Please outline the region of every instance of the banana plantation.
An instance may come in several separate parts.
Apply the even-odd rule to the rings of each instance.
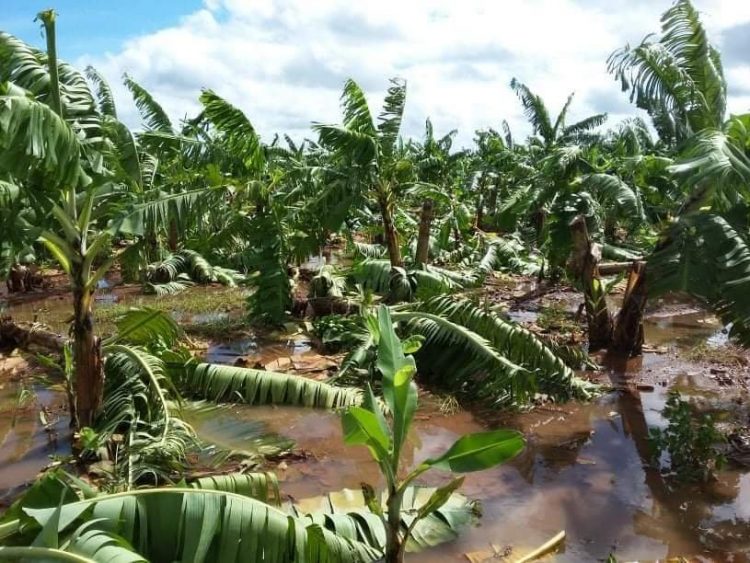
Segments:
[[[750,555],[750,189],[750,114],[729,114],[723,62],[691,0],[676,0],[641,43],[614,50],[602,66],[637,116],[616,123],[603,113],[572,120],[575,96],[553,108],[520,75],[507,84],[533,133],[521,139],[504,120],[476,131],[468,147],[428,119],[420,136],[405,136],[402,123],[410,92],[404,79],[383,77],[384,102],[376,104],[353,78],[341,85],[339,119],[311,124],[304,139],[283,134],[261,139],[251,116],[218,90],[195,91],[200,110],[177,122],[134,76],[113,77],[67,63],[55,37],[67,20],[50,9],[36,15],[44,38],[34,47],[8,31],[0,31],[0,273],[5,280],[0,303],[0,561],[194,562],[607,561],[745,561]],[[139,112],[140,124],[131,128],[121,120],[109,80],[121,80]]]

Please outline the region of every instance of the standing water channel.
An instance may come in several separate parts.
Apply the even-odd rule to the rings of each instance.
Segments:
[[[601,382],[616,389],[591,402],[540,406],[526,413],[489,413],[480,409],[443,414],[435,397],[423,392],[414,430],[403,455],[409,467],[444,450],[464,433],[500,427],[516,428],[524,433],[528,446],[519,457],[507,465],[467,476],[462,493],[481,502],[482,515],[476,526],[464,531],[455,541],[410,558],[415,561],[481,561],[512,546],[517,554],[538,546],[563,529],[567,535],[556,561],[604,561],[612,553],[621,561],[660,559],[681,556],[723,561],[745,561],[744,555],[731,555],[750,549],[750,474],[731,466],[719,472],[718,479],[706,485],[674,486],[650,465],[649,428],[666,426],[660,414],[671,389],[719,414],[743,411],[746,398],[743,386],[722,386],[703,366],[682,359],[686,351],[700,344],[720,345],[724,338],[714,318],[696,309],[677,308],[649,316],[645,340],[653,351],[622,365],[602,358]],[[301,499],[347,488],[358,489],[361,483],[382,484],[378,471],[365,448],[344,446],[337,413],[290,407],[253,407],[234,405],[212,411],[210,416],[188,416],[200,436],[226,449],[246,450],[251,442],[292,440],[306,455],[276,467],[283,496]],[[0,472],[0,497],[34,476],[49,461],[48,454],[70,452],[65,446],[50,443],[49,431],[33,417],[19,424],[16,403],[19,386],[6,380],[0,390],[0,420],[4,425]],[[230,364],[251,353],[269,357],[309,358],[315,354],[304,341],[291,340],[286,344],[266,344],[250,339],[213,345],[207,352],[208,361]],[[39,404],[62,403],[62,392],[34,386]],[[449,475],[438,471],[428,474],[423,482],[432,486],[447,483]],[[63,434],[68,422],[61,417],[55,428]]]

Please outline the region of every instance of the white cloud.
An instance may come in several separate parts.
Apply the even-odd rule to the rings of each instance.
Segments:
[[[529,133],[518,102],[508,85],[514,75],[542,96],[555,114],[571,91],[577,91],[570,119],[609,110],[613,121],[634,111],[606,69],[607,54],[628,42],[635,43],[658,26],[659,15],[670,2],[637,0],[617,6],[606,0],[527,0],[513,3],[490,0],[361,0],[206,0],[202,9],[183,18],[177,26],[128,40],[121,52],[82,57],[81,63],[93,63],[112,82],[123,120],[137,127],[137,112],[118,79],[126,71],[152,93],[175,119],[196,113],[200,88],[210,88],[243,109],[265,137],[284,131],[298,138],[308,135],[311,121],[334,122],[339,121],[339,93],[344,80],[351,76],[367,90],[373,106],[379,105],[389,77],[398,75],[409,80],[405,135],[420,135],[425,117],[430,116],[439,132],[458,128],[460,144],[469,144],[476,128],[495,126],[506,118],[518,135]],[[727,0],[698,1],[710,30],[718,34],[724,29],[750,20],[750,3]],[[745,71],[730,70],[729,75],[745,82]],[[730,100],[731,108],[744,100]]]

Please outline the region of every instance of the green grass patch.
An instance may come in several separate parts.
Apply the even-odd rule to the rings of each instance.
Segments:
[[[158,297],[151,295],[133,295],[123,296],[119,302],[113,305],[95,305],[94,314],[98,332],[103,335],[112,334],[115,329],[115,322],[120,316],[131,308],[148,307],[172,314],[176,317],[180,325],[187,333],[202,336],[206,338],[225,337],[244,329],[247,323],[244,317],[244,307],[248,291],[242,288],[212,287],[193,287],[177,294]],[[218,318],[211,318],[214,314]]]

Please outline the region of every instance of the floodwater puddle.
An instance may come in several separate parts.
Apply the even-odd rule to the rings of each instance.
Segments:
[[[244,405],[218,405],[202,402],[193,402],[186,405],[183,410],[183,417],[196,431],[203,441],[225,451],[242,453],[250,455],[273,455],[291,448],[294,444],[293,440],[289,437],[276,432],[257,416],[258,412]]]
[[[50,456],[65,456],[71,454],[69,424],[65,394],[61,389],[47,387],[36,383],[23,385],[18,381],[9,380],[4,374],[0,387],[0,506],[6,505],[13,500],[19,490],[33,480],[40,471],[50,464],[51,460]]]
[[[307,337],[301,334],[296,334],[273,338],[269,336],[248,337],[228,342],[216,342],[209,345],[205,354],[205,360],[210,363],[224,364],[272,371],[293,372],[314,377],[326,378],[335,371],[339,363],[339,358],[323,355],[314,350],[312,343]]]
[[[416,561],[462,561],[466,554],[511,546],[522,552],[539,545],[563,529],[568,534],[563,550],[555,556],[557,561],[604,561],[612,553],[620,560],[650,560],[681,556],[738,561],[730,554],[750,549],[750,474],[732,466],[720,471],[717,480],[706,485],[679,486],[652,466],[648,429],[667,425],[660,414],[672,389],[721,418],[722,413],[733,419],[747,415],[745,387],[725,388],[702,366],[678,358],[685,348],[707,340],[721,331],[721,324],[708,314],[688,308],[650,317],[646,325],[646,342],[664,349],[627,362],[603,361],[602,382],[617,389],[591,402],[541,406],[529,412],[499,415],[480,411],[441,414],[436,402],[425,395],[404,455],[408,468],[447,449],[461,434],[506,426],[522,431],[528,440],[526,450],[509,465],[466,476],[463,493],[482,502],[483,515],[478,526],[464,532],[456,541],[409,559]],[[283,494],[299,499],[345,488],[358,488],[362,482],[383,485],[380,474],[365,448],[344,446],[337,413],[289,407],[249,407],[235,404],[228,426],[244,419],[258,436],[287,437],[308,455],[276,469]],[[221,446],[242,449],[243,440],[240,432],[222,433]],[[450,475],[437,471],[424,476],[426,485],[446,484]],[[212,430],[196,424],[199,434],[208,436],[225,425],[211,420]],[[236,442],[226,439],[228,433],[238,438]]]
[[[698,556],[722,559],[733,551],[750,548],[750,476],[734,468],[721,471],[718,480],[705,486],[678,487],[650,465],[648,429],[666,424],[660,414],[672,385],[655,385],[652,392],[638,392],[635,387],[606,394],[591,403],[543,406],[526,413],[498,415],[463,411],[448,415],[441,414],[434,400],[425,397],[404,454],[405,465],[411,469],[422,460],[442,452],[463,434],[498,427],[513,427],[525,433],[528,446],[521,456],[506,466],[466,476],[463,493],[482,502],[483,516],[478,526],[467,531],[454,542],[410,559],[418,561],[460,561],[465,553],[483,551],[493,546],[512,546],[520,550],[537,546],[562,529],[568,533],[564,551],[557,556],[558,561],[603,561],[612,552],[621,560],[648,560],[678,556]],[[251,407],[235,404],[220,417],[191,422],[202,437],[216,436],[220,447],[239,450],[248,446],[243,430],[255,440],[265,436],[289,438],[308,455],[276,469],[283,495],[301,499],[344,488],[358,488],[362,482],[382,486],[381,476],[365,448],[344,446],[338,414],[331,412],[289,407]],[[635,378],[649,370],[660,377],[686,386],[685,365],[664,354],[649,354],[626,371],[604,370],[614,384]],[[446,484],[450,475],[436,471],[427,475],[424,482],[431,485]],[[712,396],[711,382],[692,380],[696,395]]]

